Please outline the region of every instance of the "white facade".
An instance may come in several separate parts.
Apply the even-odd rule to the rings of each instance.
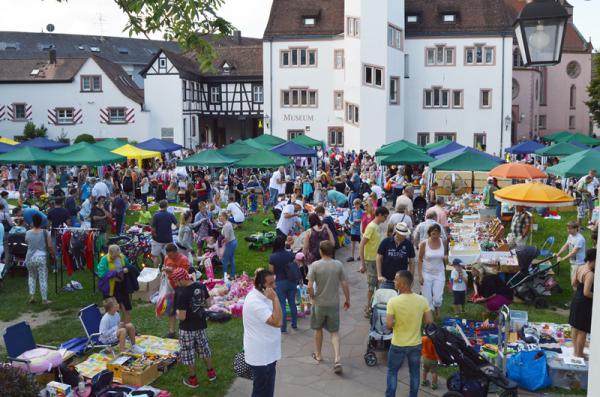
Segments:
[[[73,81],[61,83],[39,81],[28,83],[0,83],[0,132],[2,136],[11,138],[22,135],[25,124],[30,121],[39,126],[43,124],[48,128],[48,136],[55,139],[64,132],[71,140],[81,133],[88,133],[97,138],[126,138],[139,141],[147,139],[149,115],[141,105],[123,94],[92,58],[88,58],[74,77]],[[101,90],[96,92],[83,92],[81,88],[81,76],[101,76]],[[15,114],[15,106],[25,105],[25,118]],[[72,109],[72,117],[61,118],[60,109]],[[63,116],[71,116],[68,112]]]

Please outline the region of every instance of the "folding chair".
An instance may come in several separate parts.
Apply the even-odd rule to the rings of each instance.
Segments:
[[[100,333],[99,329],[102,316],[101,312],[96,304],[91,304],[80,310],[78,316],[83,327],[87,337],[86,350],[98,347],[104,348],[106,347],[110,347],[113,345],[107,344],[103,344],[99,339]]]
[[[555,241],[555,237],[553,236],[549,236],[545,241],[543,245],[540,249],[540,256],[545,257],[551,256],[552,254],[551,249]]]
[[[13,366],[21,368],[28,372],[37,374],[49,371],[61,365],[63,360],[61,355],[55,347],[35,344],[30,326],[24,321],[6,328],[4,332],[3,337],[8,357],[6,358]]]

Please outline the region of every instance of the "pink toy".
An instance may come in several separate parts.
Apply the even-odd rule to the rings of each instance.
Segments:
[[[18,362],[15,362],[11,365],[22,369],[27,372],[30,372],[36,374],[41,374],[61,365],[63,360],[59,351],[45,348],[35,348],[35,349],[27,351],[18,356],[17,359],[29,360],[30,364]]]

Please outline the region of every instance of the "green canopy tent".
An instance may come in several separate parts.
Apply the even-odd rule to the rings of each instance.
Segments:
[[[477,151],[464,150],[458,153],[446,155],[435,161],[430,163],[430,168],[434,171],[489,171],[499,165],[497,161],[496,161],[490,156],[484,153],[477,153]]]
[[[573,134],[572,132],[566,131],[562,131],[542,137],[542,139],[548,142],[557,142],[557,140],[572,136]]]
[[[98,147],[104,148],[110,150],[114,150],[119,148],[129,143],[125,140],[118,139],[114,138],[109,138],[101,141],[99,141],[94,144]]]
[[[427,164],[435,160],[421,150],[417,150],[411,147],[406,146],[406,147],[391,155],[382,157],[381,162],[380,160],[381,165],[408,165],[423,164]]]
[[[271,148],[286,142],[286,140],[282,138],[269,134],[264,134],[254,138],[253,139],[253,140],[261,144],[269,146]]]
[[[576,143],[591,146],[600,145],[600,140],[597,139],[590,136],[579,133],[574,133],[569,136],[558,137],[555,141],[557,143],[563,142],[570,143]]]
[[[252,138],[242,141],[246,144],[256,149],[263,150],[269,149],[272,147],[271,146],[261,143]]]
[[[571,156],[565,158],[555,165],[546,169],[546,173],[557,175],[563,177],[581,177],[588,174],[590,169],[596,169],[600,161],[600,152],[593,150],[586,150],[585,152],[577,153]]]
[[[318,147],[322,147],[323,146],[323,142],[312,138],[307,135],[299,135],[292,139],[293,143],[294,142],[301,145],[312,148]]]
[[[380,157],[387,156],[394,154],[408,147],[415,150],[423,152],[424,148],[412,143],[405,140],[400,140],[383,146],[375,152],[376,157]]]
[[[67,154],[82,148],[89,147],[97,147],[93,145],[95,144],[91,144],[87,142],[80,142],[76,144],[75,144],[62,148],[53,151],[53,153],[58,154]]]
[[[280,166],[284,166],[292,163],[292,160],[289,158],[276,153],[269,150],[264,150],[252,154],[241,160],[232,165],[235,168],[274,168]]]
[[[124,162],[128,159],[121,155],[111,152],[110,150],[92,145],[84,146],[67,153],[67,155],[57,155],[56,159],[51,161],[49,164],[54,165],[77,165],[100,166]]]
[[[450,144],[454,141],[444,138],[442,140],[428,144],[429,145],[424,146],[425,150],[429,151],[432,150],[446,146],[449,144]]]
[[[52,161],[59,158],[60,156],[48,151],[30,146],[25,146],[13,151],[0,155],[0,164],[15,164],[38,165],[44,165],[51,164]]]
[[[219,153],[227,157],[235,158],[236,159],[240,159],[257,152],[261,150],[256,148],[255,148],[240,140],[238,140],[218,150]]]
[[[540,149],[536,150],[534,153],[541,156],[559,157],[571,155],[575,153],[580,152],[583,150],[582,148],[566,142],[560,142],[562,143],[557,143],[547,147]]]
[[[213,167],[224,167],[234,163],[236,159],[229,157],[223,155],[216,150],[209,149],[198,153],[177,162],[178,166],[188,166]]]

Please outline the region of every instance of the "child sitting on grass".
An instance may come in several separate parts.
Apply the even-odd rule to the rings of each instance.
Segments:
[[[430,371],[432,375],[431,385],[431,389],[434,390],[438,389],[438,382],[437,367],[439,359],[436,351],[430,338],[426,336],[422,336],[422,353],[421,353],[423,368],[422,374],[422,378],[421,387],[429,386],[428,375]]]
[[[111,297],[106,299],[104,303],[105,313],[102,318],[100,323],[99,330],[100,335],[99,338],[100,342],[107,345],[112,345],[118,343],[119,352],[123,352],[127,349],[125,345],[127,336],[132,344],[130,351],[136,354],[144,354],[145,350],[136,344],[134,324],[128,323],[126,324],[122,322],[118,312],[119,308],[119,305],[114,297]]]

